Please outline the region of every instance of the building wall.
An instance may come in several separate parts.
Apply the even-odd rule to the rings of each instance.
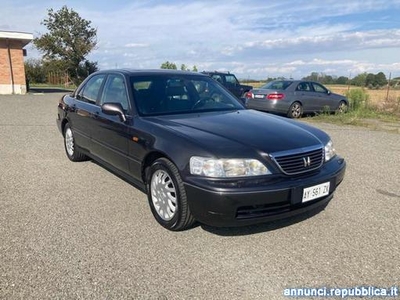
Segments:
[[[0,94],[9,94],[13,93],[18,94],[22,94],[26,93],[25,68],[24,70],[23,47],[22,42],[19,41],[0,39]],[[14,88],[13,90],[10,66],[8,47],[8,41],[9,43],[13,75],[14,83]]]

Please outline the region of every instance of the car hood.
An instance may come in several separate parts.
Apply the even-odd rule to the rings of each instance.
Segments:
[[[218,148],[218,153],[224,152],[231,154],[245,148],[251,147],[258,152],[270,153],[295,149],[299,149],[311,146],[321,145],[327,142],[329,138],[325,133],[315,128],[297,121],[293,121],[276,116],[252,110],[237,110],[239,111],[205,113],[152,117],[152,124],[157,123],[165,129],[174,131],[195,143],[199,144],[212,153]]]
[[[343,95],[331,92],[330,95],[332,97],[334,97],[338,99],[348,99]]]

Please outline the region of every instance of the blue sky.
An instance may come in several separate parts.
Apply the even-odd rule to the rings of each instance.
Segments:
[[[197,65],[198,70],[218,70],[235,72],[239,78],[260,79],[279,76],[300,78],[316,72],[340,76],[354,76],[363,72],[376,73],[382,71],[388,76],[400,77],[400,0],[362,0],[335,1],[327,0],[291,1],[287,0],[275,1],[236,0],[202,1],[161,0],[125,1],[121,0],[107,1],[44,0],[35,2],[24,0],[2,0],[0,15],[0,30],[31,32],[36,36],[47,31],[40,23],[47,15],[47,8],[60,9],[64,4],[75,10],[84,18],[91,21],[93,26],[97,28],[98,48],[90,54],[89,59],[97,61],[101,69],[126,67],[135,68],[159,68],[162,63],[168,61],[189,66]],[[38,57],[38,52],[30,44],[27,57]]]

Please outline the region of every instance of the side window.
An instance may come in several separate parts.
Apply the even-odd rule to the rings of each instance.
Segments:
[[[222,84],[223,84],[223,80],[221,76],[222,75],[215,74],[211,76],[213,77],[212,78],[217,81],[221,83]]]
[[[305,82],[300,82],[302,83],[299,83],[296,89],[296,91],[311,91],[311,87],[310,87],[309,83]]]
[[[238,84],[238,82],[235,76],[233,75],[226,75],[225,78],[227,84],[230,85],[234,86]]]
[[[103,91],[100,101],[100,105],[107,103],[120,103],[125,112],[127,112],[129,108],[129,103],[127,94],[125,84],[124,78],[120,75],[116,74],[110,74],[107,78]]]
[[[312,83],[313,87],[315,91],[315,92],[326,93],[327,93],[327,89],[321,85],[317,83]]]
[[[92,77],[85,85],[78,95],[78,99],[87,102],[94,104],[95,104],[99,96],[99,93],[103,82],[105,77],[105,75],[101,74],[103,75],[97,75]]]

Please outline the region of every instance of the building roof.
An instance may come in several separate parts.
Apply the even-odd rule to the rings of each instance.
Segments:
[[[0,31],[0,40],[3,39],[17,40],[22,42],[23,46],[22,47],[26,46],[29,43],[33,40],[33,34],[24,32],[6,31]]]

